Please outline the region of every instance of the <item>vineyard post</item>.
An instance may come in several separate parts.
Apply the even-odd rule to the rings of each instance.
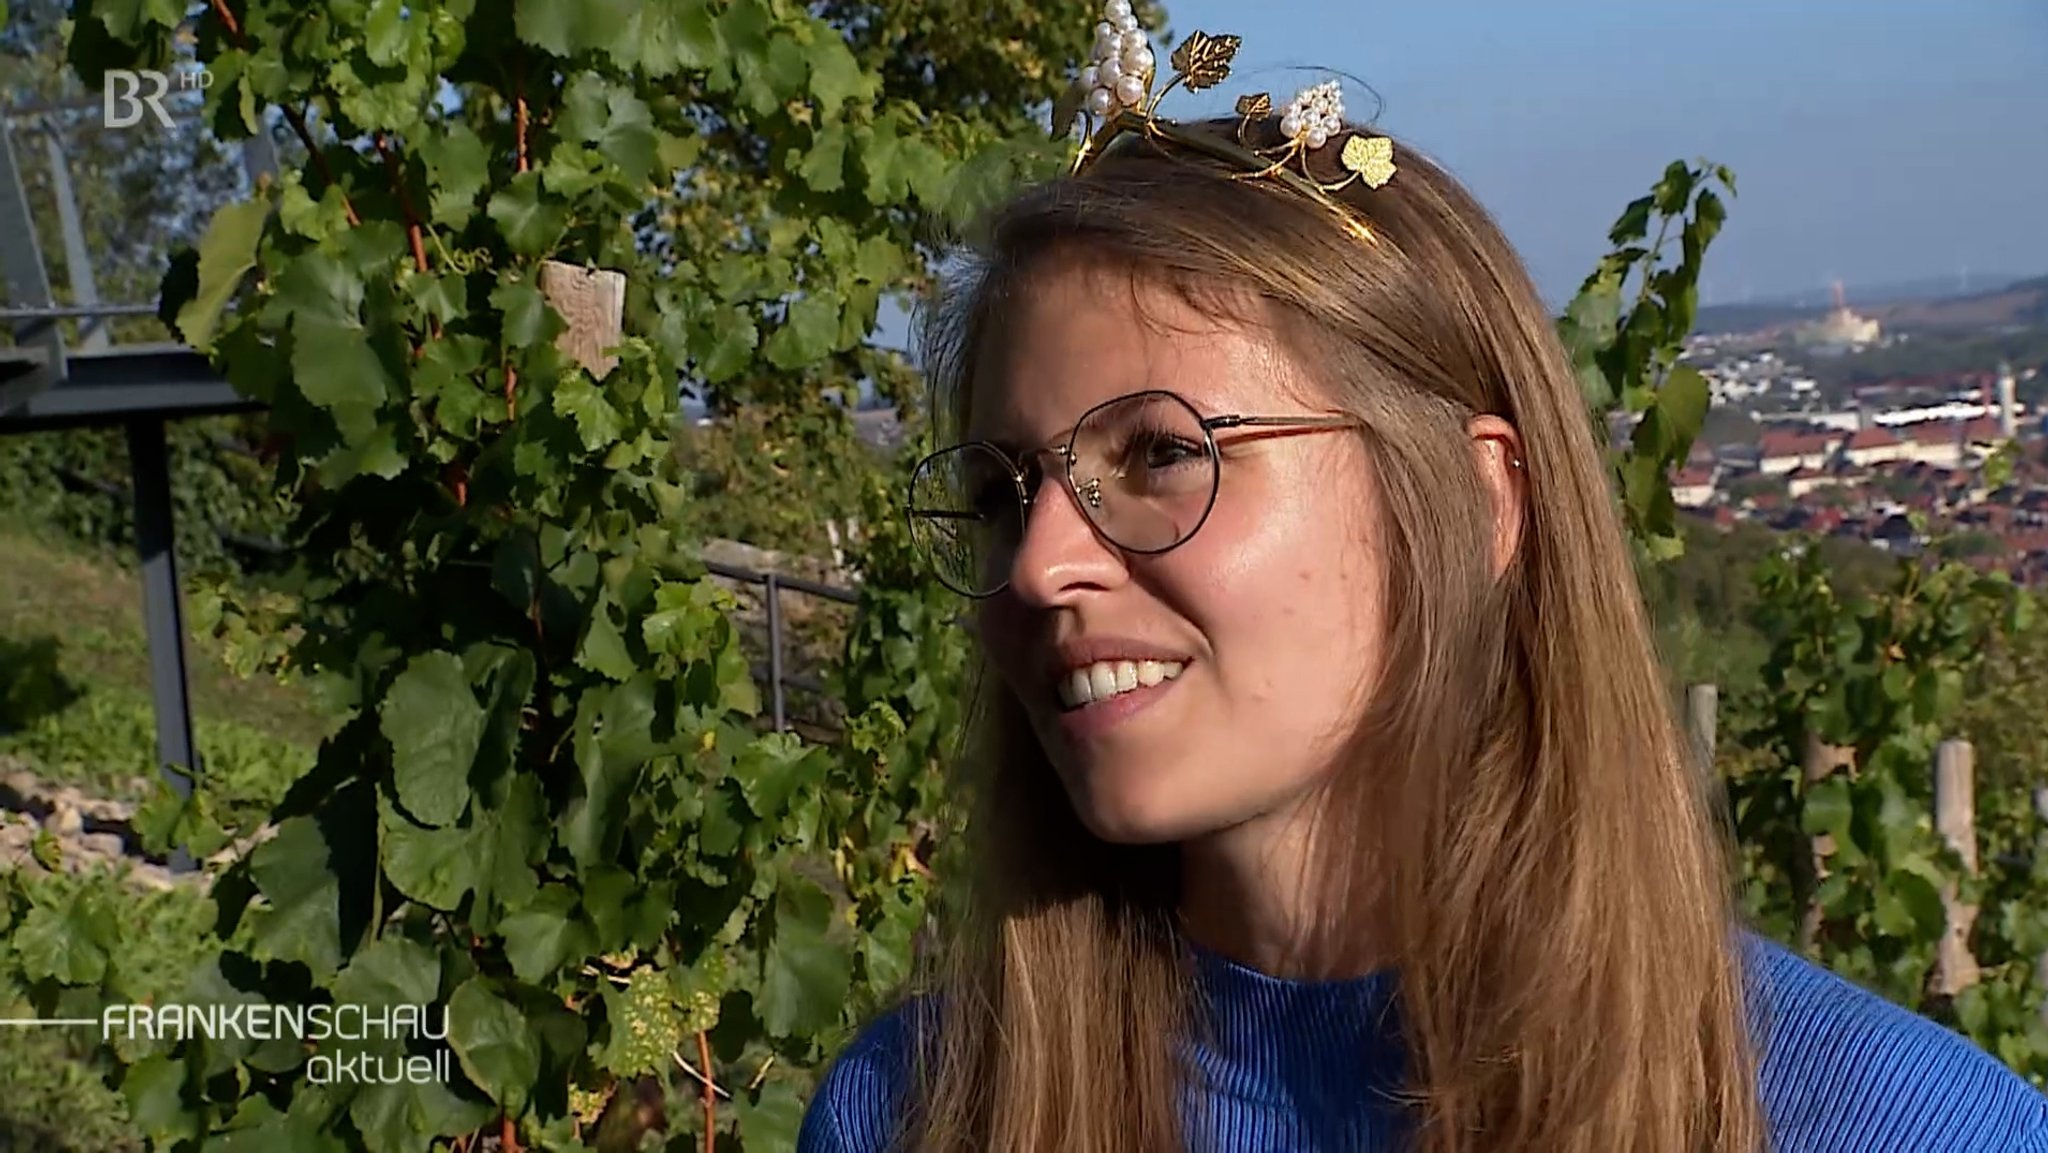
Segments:
[[[1718,687],[1714,682],[1690,685],[1687,690],[1687,712],[1689,735],[1704,779],[1710,782],[1714,779],[1717,736]]]
[[[1971,743],[1958,739],[1942,740],[1935,751],[1933,786],[1936,830],[1961,859],[1965,871],[1974,876],[1979,871],[1974,816],[1974,755]],[[1978,909],[1962,901],[1954,881],[1942,885],[1942,899],[1946,915],[1946,928],[1937,952],[1935,990],[1950,998],[1979,980],[1980,973],[1969,946],[1969,936]]]
[[[1798,940],[1801,949],[1810,951],[1814,946],[1824,915],[1817,891],[1827,874],[1826,860],[1835,852],[1833,837],[1826,832],[1812,835],[1808,873],[1801,897],[1804,905]],[[1804,785],[1809,791],[1841,769],[1853,769],[1854,751],[1852,747],[1827,744],[1817,733],[1809,731],[1806,736],[1803,776]]]
[[[2032,798],[2035,815],[2041,822],[2048,822],[2048,785],[2033,789]],[[2035,977],[2037,986],[2048,988],[2048,951],[2044,951],[2037,960]],[[2044,1026],[2048,1026],[2048,998],[2044,998],[2038,1012],[2039,1019]]]

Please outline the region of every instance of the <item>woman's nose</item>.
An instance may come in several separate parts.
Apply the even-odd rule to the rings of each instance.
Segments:
[[[1011,590],[1020,600],[1035,607],[1050,607],[1068,602],[1087,591],[1111,587],[1129,577],[1124,555],[1101,536],[1074,492],[1058,473],[1048,469],[1042,475],[1025,512],[1021,535],[1008,573]]]

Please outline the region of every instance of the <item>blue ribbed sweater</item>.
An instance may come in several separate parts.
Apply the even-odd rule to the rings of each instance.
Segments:
[[[1750,940],[1747,963],[1751,1021],[1764,1038],[1759,1081],[1775,1153],[2048,1153],[2048,1098],[1958,1035],[1896,1006],[1768,942]],[[1214,1029],[1187,1043],[1189,1076],[1186,1120],[1190,1149],[1218,1153],[1369,1153],[1397,1150],[1404,1127],[1402,1114],[1381,1091],[1397,1087],[1402,1065],[1398,1033],[1392,1023],[1392,978],[1383,974],[1349,981],[1310,983],[1274,979],[1197,948],[1195,973],[1213,1011]],[[909,1027],[901,1010],[869,1026],[834,1062],[804,1118],[798,1153],[885,1153],[906,1087]]]

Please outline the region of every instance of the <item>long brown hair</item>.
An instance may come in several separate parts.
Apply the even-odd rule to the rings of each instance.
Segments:
[[[1391,184],[1344,194],[1377,238],[1369,244],[1334,223],[1327,205],[1129,137],[1083,173],[1026,190],[992,214],[967,267],[925,312],[920,344],[941,408],[960,416],[972,381],[998,364],[1014,300],[1059,261],[1084,260],[1177,292],[1198,308],[1268,325],[1341,409],[1360,418],[1381,498],[1377,535],[1387,554],[1385,669],[1360,721],[1357,770],[1335,774],[1318,839],[1330,935],[1341,937],[1357,901],[1374,901],[1375,951],[1397,968],[1417,1149],[1425,1153],[1525,1150],[1751,1153],[1764,1139],[1722,837],[1675,723],[1592,425],[1548,314],[1520,262],[1486,212],[1444,172],[1402,144]],[[974,796],[971,895],[928,980],[941,1020],[920,1052],[906,1139],[926,1153],[1152,1153],[1180,1146],[1178,1040],[1191,1022],[1189,979],[1176,938],[1177,860],[1173,847],[1107,845],[1083,829],[1014,700],[986,668],[975,685],[964,774]],[[1473,459],[1465,422],[1477,413],[1500,414],[1519,430],[1527,484],[1518,550],[1504,574],[1493,569],[1491,500]]]

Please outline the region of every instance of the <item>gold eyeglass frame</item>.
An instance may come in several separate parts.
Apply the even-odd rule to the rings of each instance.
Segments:
[[[1145,389],[1117,396],[1091,406],[1055,443],[1018,456],[991,441],[975,438],[941,448],[921,458],[911,472],[910,489],[913,499],[905,504],[911,536],[926,554],[926,562],[944,586],[964,597],[979,600],[999,594],[1009,585],[1007,577],[987,591],[973,591],[951,582],[923,540],[917,521],[983,520],[982,514],[960,510],[917,508],[914,499],[921,478],[934,463],[955,453],[974,451],[988,452],[1004,464],[1018,499],[1020,535],[1028,526],[1032,508],[1038,498],[1025,464],[1051,452],[1061,458],[1063,487],[1074,498],[1096,535],[1121,553],[1156,557],[1191,541],[1207,523],[1221,489],[1222,459],[1215,432],[1240,428],[1310,431],[1359,427],[1360,421],[1347,414],[1254,415],[1230,413],[1204,417],[1191,401],[1171,390]],[[1209,467],[1209,484],[1201,512],[1186,531],[1166,546],[1137,548],[1120,543],[1090,510],[1102,507],[1102,477],[1091,477],[1083,482],[1074,475],[1079,434],[1096,415],[1109,408],[1153,397],[1179,405],[1202,431],[1204,451]]]

